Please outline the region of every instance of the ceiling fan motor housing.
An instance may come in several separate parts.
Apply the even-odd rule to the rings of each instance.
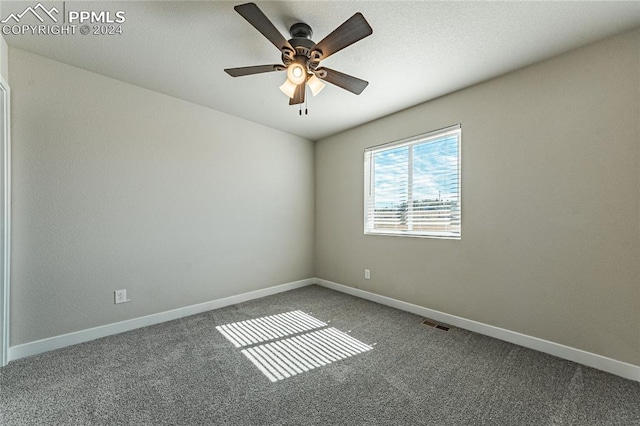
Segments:
[[[317,44],[311,40],[311,38],[313,33],[311,27],[307,24],[299,22],[294,24],[290,27],[290,33],[292,38],[287,42],[295,49],[295,53],[283,49],[282,55],[282,59],[285,66],[289,66],[292,62],[297,62],[305,65],[308,71],[311,71],[317,67],[319,61],[310,61],[311,57],[311,49]]]

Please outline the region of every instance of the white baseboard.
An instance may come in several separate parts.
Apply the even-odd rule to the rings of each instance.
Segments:
[[[627,363],[553,342],[501,328],[445,313],[402,301],[322,279],[316,278],[315,283],[321,286],[398,309],[446,323],[454,326],[542,352],[623,377],[624,378],[640,382],[640,366]]]
[[[282,292],[304,287],[315,283],[315,279],[311,278],[288,283],[202,303],[114,323],[39,340],[9,347],[9,361],[49,351],[132,330],[143,327],[177,319],[263,297]]]
[[[629,379],[640,382],[640,366],[627,363],[560,344],[434,310],[406,302],[318,278],[310,278],[198,304],[124,321],[79,331],[9,347],[9,361],[65,347],[143,327],[181,318],[282,292],[304,287],[315,283],[324,287],[449,324],[458,327],[552,355]]]

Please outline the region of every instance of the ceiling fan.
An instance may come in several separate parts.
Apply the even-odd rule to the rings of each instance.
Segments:
[[[237,77],[275,71],[286,71],[287,79],[280,89],[290,98],[289,105],[304,104],[307,84],[315,97],[325,85],[323,81],[328,82],[358,95],[367,87],[369,82],[332,69],[319,66],[322,60],[372,34],[372,29],[361,13],[356,13],[318,43],[311,41],[312,31],[310,26],[304,23],[295,23],[290,28],[291,39],[287,41],[274,25],[254,3],[247,3],[233,7],[236,11],[277,47],[281,54],[282,64],[252,66],[224,69],[230,76]]]

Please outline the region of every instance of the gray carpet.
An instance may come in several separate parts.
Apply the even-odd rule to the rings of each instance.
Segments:
[[[319,287],[312,286],[11,362],[0,370],[0,425],[52,425],[57,424],[102,425],[125,424],[230,425],[640,425],[640,384],[554,357],[453,327],[447,332],[422,325],[420,317]],[[366,344],[373,345],[373,349],[275,382],[271,381],[225,337],[216,330],[216,326],[295,310],[306,312]]]

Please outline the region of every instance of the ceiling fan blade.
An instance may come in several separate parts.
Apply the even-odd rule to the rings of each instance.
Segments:
[[[301,84],[297,85],[296,89],[294,93],[294,97],[290,98],[289,105],[295,105],[304,103],[305,99],[306,86],[306,82]]]
[[[237,77],[256,74],[283,70],[284,68],[283,66],[278,64],[279,65],[267,65],[253,66],[232,68],[224,69],[226,73],[233,77]]]
[[[373,30],[362,14],[358,12],[333,31],[313,47],[312,51],[320,51],[321,53],[318,59],[322,60],[339,51],[372,34]]]
[[[322,77],[321,79],[358,95],[370,84],[366,81],[338,71],[324,67],[316,69],[321,73],[326,72],[326,76]]]
[[[234,9],[262,34],[281,51],[286,47],[293,51],[292,47],[289,43],[274,25],[258,7],[255,3],[248,3],[235,6]]]

